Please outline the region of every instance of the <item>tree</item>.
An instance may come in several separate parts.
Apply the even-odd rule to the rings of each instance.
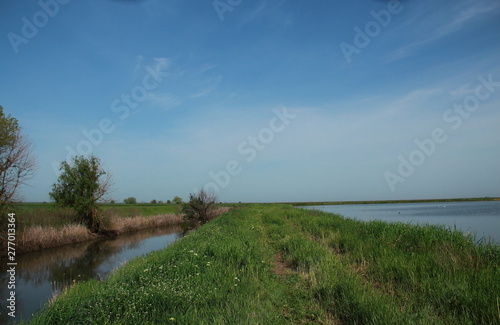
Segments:
[[[216,213],[217,205],[216,207],[217,197],[214,193],[208,192],[203,189],[195,194],[190,194],[190,202],[184,203],[181,211],[184,215],[184,219],[187,221],[192,222],[203,224],[211,220],[216,217]]]
[[[172,201],[175,204],[182,204],[183,202],[182,198],[178,196],[175,196]]]
[[[154,198],[151,202],[151,204],[158,204],[157,200],[155,199]]]
[[[137,201],[135,197],[131,197],[124,199],[123,203],[124,202],[126,204],[137,204]]]
[[[37,166],[34,156],[32,154],[32,146],[28,139],[21,134],[21,129],[16,118],[4,114],[3,107],[0,106],[0,212],[3,214],[10,204],[20,201],[18,190],[20,186],[27,184],[27,181],[33,177]]]
[[[93,156],[86,158],[83,156],[75,156],[71,165],[64,161],[61,164],[60,168],[61,174],[58,179],[57,183],[53,184],[52,190],[49,194],[56,204],[65,207],[70,207],[74,209],[81,220],[91,231],[98,232],[101,228],[103,219],[98,204],[107,202],[110,189],[112,185],[111,180],[111,175],[107,172],[103,170],[101,162],[97,157]]]

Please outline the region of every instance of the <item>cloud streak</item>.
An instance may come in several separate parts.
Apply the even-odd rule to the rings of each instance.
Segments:
[[[410,35],[412,30],[419,33],[413,37],[419,39],[401,47],[389,54],[386,62],[394,62],[417,54],[423,48],[444,38],[449,35],[459,31],[469,24],[485,15],[489,14],[494,11],[498,11],[500,7],[500,3],[478,3],[470,0],[467,4],[459,3],[452,8],[448,7],[440,10],[447,10],[446,15],[442,12],[433,12],[429,14],[423,19],[418,20],[416,19],[411,20],[411,24],[407,23],[399,28],[404,28],[408,31],[405,36]],[[443,19],[444,16],[448,19]]]

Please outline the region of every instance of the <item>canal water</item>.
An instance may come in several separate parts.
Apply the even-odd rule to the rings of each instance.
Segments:
[[[315,209],[343,215],[345,217],[364,221],[377,220],[381,220],[389,222],[399,222],[423,225],[426,224],[439,224],[453,229],[457,228],[467,234],[468,233],[474,234],[478,243],[492,242],[500,245],[500,201],[470,201],[468,202],[447,202],[425,203],[383,204],[368,204],[309,206],[304,208]]]
[[[8,289],[9,275],[7,271],[7,258],[2,258],[0,262],[0,324],[10,324],[29,319],[33,313],[39,309],[63,288],[74,281],[83,281],[91,278],[98,279],[104,279],[112,272],[131,259],[153,251],[162,249],[174,242],[182,236],[182,229],[178,226],[169,226],[142,230],[128,234],[121,235],[114,238],[75,244],[41,250],[16,256],[16,279],[15,288],[16,314],[15,318],[8,316],[8,310],[6,304],[11,290]]]

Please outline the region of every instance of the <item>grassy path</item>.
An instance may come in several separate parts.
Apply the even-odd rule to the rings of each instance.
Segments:
[[[352,324],[496,324],[500,322],[498,306],[500,287],[500,250],[498,246],[478,247],[460,233],[433,227],[424,227],[378,222],[362,223],[321,212],[294,208],[288,205],[248,205],[220,217],[166,249],[132,261],[103,282],[94,281],[78,284],[58,297],[50,306],[32,320],[33,324]]]

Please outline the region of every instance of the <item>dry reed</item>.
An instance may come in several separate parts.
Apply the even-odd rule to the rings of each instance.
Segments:
[[[96,238],[95,234],[90,233],[86,227],[82,225],[74,225],[66,225],[60,229],[57,229],[51,226],[45,227],[39,226],[41,225],[27,227],[21,234],[17,241],[18,248],[18,252],[21,253],[46,248],[70,244],[90,240]]]
[[[178,224],[183,222],[182,216],[173,214],[163,214],[161,215],[151,216],[147,217],[139,216],[125,218],[121,217],[112,217],[110,223],[108,231],[111,231],[117,234],[120,234],[132,231],[149,228],[163,226]]]
[[[92,233],[83,225],[75,224],[70,224],[58,229],[51,226],[29,226],[24,229],[17,240],[18,254],[37,250],[41,249],[87,241],[105,236]],[[115,215],[110,215],[109,220],[103,230],[103,234],[113,234],[117,235],[142,229],[172,225],[177,225],[183,223],[183,216],[175,214],[163,214],[152,216],[143,217],[145,216],[126,217]],[[216,216],[228,212],[231,208],[221,207],[217,209]]]

